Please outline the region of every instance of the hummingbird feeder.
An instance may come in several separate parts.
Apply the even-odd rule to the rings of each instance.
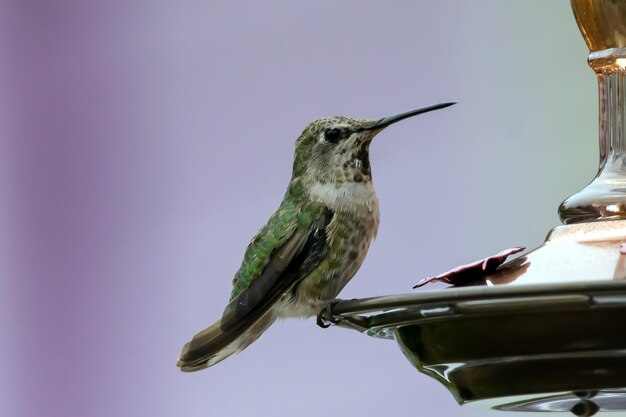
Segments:
[[[444,384],[460,404],[497,410],[533,412],[565,412],[580,416],[591,416],[602,411],[626,411],[626,332],[621,328],[626,318],[626,164],[626,0],[570,0],[576,21],[590,51],[588,62],[598,78],[600,113],[600,167],[596,177],[586,188],[562,202],[558,212],[564,225],[552,229],[541,246],[510,262],[488,268],[480,279],[468,283],[440,277],[436,278],[454,284],[451,288],[419,291],[409,294],[345,301],[336,304],[322,317],[341,327],[352,328],[371,336],[396,340],[401,350],[414,367]]]

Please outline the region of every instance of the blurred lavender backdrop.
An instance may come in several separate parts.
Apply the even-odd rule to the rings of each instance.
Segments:
[[[308,121],[331,113],[375,118],[439,101],[458,100],[458,106],[398,124],[381,135],[372,146],[372,165],[382,211],[380,234],[359,274],[341,294],[347,298],[406,292],[421,278],[513,245],[536,246],[557,222],[557,204],[591,180],[597,166],[595,78],[585,62],[587,51],[566,1],[369,1],[268,2],[4,0],[0,5],[0,313],[2,318],[0,416],[187,416],[191,417],[361,415],[481,416],[489,413],[459,407],[441,385],[414,371],[393,343],[334,328],[322,331],[312,320],[280,322],[247,351],[208,371],[182,375],[174,365],[181,346],[193,333],[220,316],[246,244],[280,202],[290,174],[294,141]]]

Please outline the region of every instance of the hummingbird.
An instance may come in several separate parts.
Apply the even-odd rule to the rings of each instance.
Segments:
[[[450,106],[456,103],[449,102],[416,109],[385,118],[371,120],[337,116],[317,119],[307,126],[296,141],[292,176],[283,200],[279,207],[248,245],[241,265],[234,277],[230,299],[221,318],[197,334],[183,347],[177,365],[182,371],[189,372],[205,369],[244,349],[255,341],[279,318],[315,316],[335,300],[339,293],[359,269],[377,232],[379,224],[379,204],[372,181],[369,150],[372,139],[385,128],[399,121],[424,113]]]

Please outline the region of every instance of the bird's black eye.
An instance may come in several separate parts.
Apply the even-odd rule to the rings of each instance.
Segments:
[[[341,132],[339,129],[335,128],[327,128],[324,132],[324,136],[326,141],[333,143],[337,143],[341,138]]]

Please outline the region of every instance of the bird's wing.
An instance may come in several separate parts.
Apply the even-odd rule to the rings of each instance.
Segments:
[[[272,217],[268,223],[253,240],[248,247],[242,265],[235,278],[231,299],[221,319],[196,335],[184,347],[177,365],[184,371],[196,371],[212,365],[241,350],[257,338],[245,334],[253,326],[265,328],[274,320],[268,318],[267,313],[276,302],[317,266],[327,251],[327,240],[326,229],[334,214],[328,208],[318,203],[310,203],[300,210],[289,204],[284,204]]]
[[[241,267],[236,277],[230,303],[226,308],[222,318],[222,329],[227,330],[248,317],[253,319],[272,305],[296,283],[318,265],[326,250],[326,229],[332,218],[332,212],[321,203],[309,203],[299,211],[288,204],[281,207],[272,217],[265,228],[253,240],[247,250]]]

